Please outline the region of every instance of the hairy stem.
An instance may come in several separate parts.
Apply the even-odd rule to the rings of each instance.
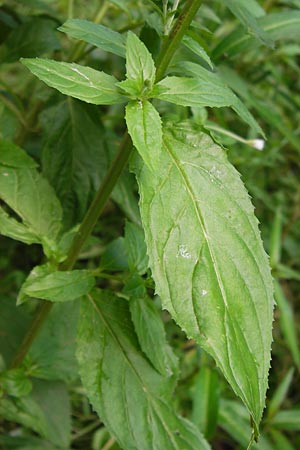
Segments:
[[[78,231],[75,236],[73,243],[69,251],[67,259],[61,264],[60,269],[63,270],[70,270],[74,265],[82,248],[83,245],[95,226],[99,217],[102,212],[105,205],[125,166],[126,166],[132,150],[132,142],[127,132],[123,139],[121,147],[103,181],[89,209],[84,218]]]
[[[119,150],[92,203],[74,239],[66,259],[60,266],[60,270],[71,270],[76,262],[83,245],[88,237],[91,233],[122,172],[128,161],[132,151],[132,146],[131,139],[126,131]],[[201,0],[188,0],[171,31],[168,37],[163,44],[157,63],[157,81],[162,78],[186,30],[190,24],[198,9],[201,3]],[[38,310],[26,335],[12,363],[12,367],[17,367],[21,364],[44,321],[47,317],[53,304],[49,302],[44,301]]]
[[[162,48],[157,61],[156,81],[160,81],[162,79],[169,64],[185,33],[187,29],[192,21],[200,6],[203,0],[187,0],[187,1],[182,11],[170,32],[170,33],[163,43]]]

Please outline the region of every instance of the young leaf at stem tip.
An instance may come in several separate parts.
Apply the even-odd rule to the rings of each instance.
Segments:
[[[132,32],[128,32],[126,47],[126,75],[127,79],[135,82],[136,84],[137,93],[141,93],[145,90],[150,92],[154,84],[156,71],[155,67],[154,62],[150,53],[144,43]]]

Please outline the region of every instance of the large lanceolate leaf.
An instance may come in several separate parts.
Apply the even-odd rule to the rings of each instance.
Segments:
[[[164,306],[190,337],[195,339],[216,361],[234,390],[245,402],[257,426],[260,420],[265,401],[270,356],[273,298],[272,282],[267,257],[264,251],[252,205],[238,173],[229,163],[223,150],[212,142],[210,138],[198,130],[194,131],[189,125],[166,130],[160,168],[155,177],[143,163],[136,169],[140,192],[140,206],[150,261],[157,292],[161,297]]]
[[[117,439],[121,447],[125,450],[147,450],[152,449],[175,450],[209,450],[209,446],[201,435],[191,423],[177,416],[171,408],[171,394],[169,380],[158,373],[143,355],[139,347],[131,320],[127,302],[116,297],[112,294],[107,292],[94,290],[92,294],[82,301],[78,335],[78,348],[77,352],[83,384],[94,408],[109,430]]]
[[[62,93],[76,98],[85,102],[95,104],[113,104],[125,102],[126,98],[119,93],[115,84],[117,81],[114,77],[103,72],[98,71],[91,68],[72,63],[59,62],[57,61],[37,58],[35,59],[22,59],[22,62],[31,72],[48,85],[56,89]]]

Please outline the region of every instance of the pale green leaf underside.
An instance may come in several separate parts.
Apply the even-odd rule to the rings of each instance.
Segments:
[[[126,97],[122,96],[115,85],[117,81],[114,77],[103,72],[98,71],[91,68],[72,63],[73,64],[51,60],[37,58],[35,59],[22,59],[22,62],[31,72],[48,85],[58,90],[62,93],[92,104],[114,104],[126,101]]]
[[[55,302],[61,302],[73,300],[89,293],[95,283],[95,277],[87,270],[74,270],[72,271],[57,271],[50,273],[40,274],[40,276],[29,276],[22,287],[22,293],[31,297],[44,299]]]
[[[171,393],[168,379],[160,375],[149,363],[140,351],[131,321],[127,302],[116,297],[108,292],[94,290],[82,303],[78,334],[78,348],[77,352],[82,380],[90,401],[110,432],[116,437],[121,447],[127,450],[147,450],[151,449],[178,450],[209,450],[209,446],[201,435],[191,423],[177,416],[170,407],[171,401]]]
[[[132,101],[127,104],[126,109],[126,124],[134,145],[142,157],[144,161],[151,169],[155,170],[159,164],[162,145],[162,130],[161,119],[158,112],[150,102],[146,101]]]
[[[257,425],[260,420],[265,401],[270,356],[273,298],[272,282],[267,258],[262,245],[257,223],[250,200],[237,172],[229,163],[223,150],[212,142],[208,136],[187,126],[166,131],[160,168],[155,176],[143,165],[137,172],[140,194],[140,205],[151,267],[157,292],[161,297],[164,307],[168,309],[178,324],[208,352],[213,356],[234,390],[244,400]]]
[[[70,19],[63,24],[59,29],[61,31],[76,39],[80,39],[90,44],[109,52],[111,52],[125,58],[125,37],[121,34],[106,27],[102,25],[91,22],[86,20],[76,19]]]

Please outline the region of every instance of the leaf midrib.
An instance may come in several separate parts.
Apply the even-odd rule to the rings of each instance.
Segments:
[[[156,403],[156,400],[152,398],[152,397],[139,374],[129,358],[121,342],[118,338],[102,313],[100,309],[90,294],[87,294],[87,296],[97,313],[100,319],[108,330],[111,336],[115,341],[122,351],[124,358],[128,365],[135,374],[137,378],[140,382],[142,389],[146,394],[149,402],[159,418],[164,425],[166,431],[173,445],[175,450],[181,450],[177,445],[176,441],[173,440],[173,435],[167,426],[160,413],[159,408]]]

